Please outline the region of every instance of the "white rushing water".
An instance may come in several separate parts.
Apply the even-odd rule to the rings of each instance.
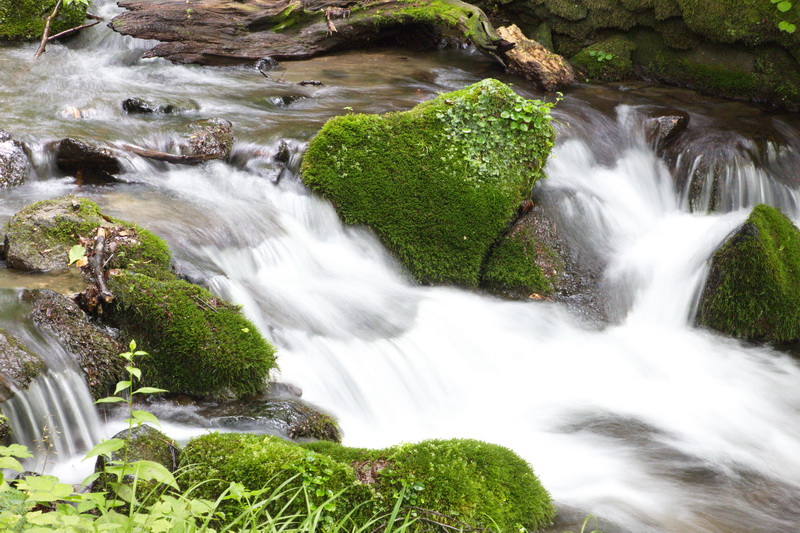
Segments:
[[[788,531],[800,520],[800,370],[795,360],[767,348],[750,346],[692,327],[693,312],[711,253],[747,215],[747,208],[763,200],[797,215],[798,192],[770,174],[737,160],[723,180],[740,188],[721,214],[691,213],[685,191],[675,186],[669,169],[646,142],[626,104],[610,117],[587,108],[580,111],[602,126],[601,135],[583,132],[569,105],[560,117],[560,139],[547,168],[549,179],[539,186],[578,247],[590,250],[603,267],[601,286],[608,295],[612,325],[584,324],[560,304],[534,301],[512,302],[454,288],[416,286],[367,229],[342,226],[330,204],[308,193],[292,175],[275,184],[276,171],[257,154],[273,154],[282,136],[296,146],[314,133],[324,119],[350,106],[367,111],[402,109],[435,93],[478,80],[487,66],[473,56],[446,68],[434,54],[409,63],[398,54],[367,53],[292,64],[288,75],[300,79],[337,74],[339,83],[302,93],[307,98],[285,110],[267,107],[264,93],[283,94],[289,89],[266,81],[250,68],[212,69],[138,60],[146,45],[97,28],[69,48],[53,46],[38,64],[21,71],[19,85],[3,86],[5,118],[36,147],[65,134],[119,141],[163,143],[187,120],[222,115],[234,122],[247,163],[237,168],[217,163],[192,168],[157,166],[132,158],[126,184],[105,188],[77,188],[68,178],[56,178],[41,148],[38,152],[39,179],[6,195],[1,212],[7,216],[29,201],[71,192],[89,194],[114,213],[139,222],[168,238],[182,271],[243,306],[246,313],[279,348],[280,379],[302,386],[305,398],[339,417],[347,445],[375,447],[428,438],[472,437],[508,446],[530,461],[564,515],[599,515],[609,531]],[[117,107],[122,98],[142,95],[196,105],[179,117],[125,118]],[[30,46],[0,51],[0,65],[20,65]],[[41,99],[32,107],[18,90],[22,84]],[[167,425],[181,437],[202,430]],[[109,1],[99,9],[107,17],[118,10]],[[366,68],[389,63],[380,78]],[[70,118],[70,108],[82,110],[83,120]]]

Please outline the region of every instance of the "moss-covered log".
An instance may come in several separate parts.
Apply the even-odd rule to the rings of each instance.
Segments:
[[[349,513],[356,523],[378,516],[388,517],[399,496],[403,495],[401,521],[412,506],[423,530],[434,529],[428,519],[448,523],[458,529],[490,529],[494,531],[537,531],[550,524],[555,513],[550,496],[527,463],[512,451],[497,445],[471,440],[434,440],[377,450],[354,449],[323,441],[299,446],[272,437],[238,434],[211,434],[190,441],[180,458],[182,466],[193,466],[181,482],[187,485],[211,479],[216,480],[199,488],[205,497],[215,498],[235,480],[251,490],[277,488],[284,482],[289,496],[300,491],[300,498],[289,506],[300,511],[306,511],[306,502],[302,492],[304,486],[316,489],[306,491],[313,505],[319,505],[335,494],[341,494],[324,514],[338,521]],[[276,507],[286,503],[288,496],[274,501]]]
[[[387,0],[369,1],[315,0],[193,0],[189,7],[184,0],[125,0],[118,3],[129,11],[114,18],[110,26],[124,35],[164,41],[146,53],[144,57],[163,57],[177,63],[196,63],[217,65],[253,62],[265,56],[281,59],[304,59],[334,50],[367,46],[394,39],[419,45],[424,43],[432,32],[473,42],[480,50],[495,55],[501,54],[509,45],[497,35],[485,15],[479,8],[458,0]]]
[[[698,323],[734,337],[758,341],[783,342],[800,339],[800,232],[787,217],[774,208],[764,205],[756,206],[744,224],[735,231],[713,255],[709,277],[703,292],[698,315]]]
[[[472,287],[478,286],[482,265],[492,245],[513,220],[523,199],[527,198],[543,167],[554,141],[554,131],[549,121],[549,104],[522,99],[500,81],[488,79],[461,90],[441,95],[408,111],[383,115],[350,114],[331,119],[310,143],[302,164],[302,179],[308,186],[330,198],[347,224],[368,224],[420,282],[449,283]]]
[[[24,41],[37,39],[42,35],[45,25],[45,21],[55,7],[57,0],[0,0],[0,41]],[[67,6],[63,6],[59,9],[59,13],[52,23],[50,31],[51,35],[76,27],[82,24],[86,18],[87,7],[74,3]]]

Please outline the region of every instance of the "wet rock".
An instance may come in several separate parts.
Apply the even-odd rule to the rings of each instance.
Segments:
[[[575,83],[575,75],[571,66],[563,57],[550,51],[539,43],[526,37],[515,24],[508,27],[501,27],[497,29],[498,35],[502,38],[515,44],[514,48],[505,52],[505,56],[509,63],[509,71],[519,74],[532,81],[538,86],[547,91],[556,91],[570,86]]]
[[[649,107],[642,110],[645,117],[644,124],[646,137],[651,146],[655,147],[657,151],[663,150],[679,136],[688,126],[690,119],[689,114],[684,111],[676,109],[660,107]]]
[[[185,155],[196,156],[206,156],[210,158],[217,158],[225,160],[229,159],[234,142],[233,129],[232,123],[226,119],[218,118],[211,119],[194,122],[189,125],[190,133],[188,141],[188,145],[184,148]]]
[[[24,291],[22,297],[32,305],[31,319],[40,327],[51,331],[73,355],[77,357],[93,397],[98,399],[113,393],[114,386],[123,374],[124,360],[118,354],[126,351],[123,344],[105,330],[95,325],[72,299],[47,289]]]
[[[267,56],[258,60],[255,65],[256,69],[260,71],[265,76],[269,77],[266,73],[274,70],[280,67],[278,61],[271,57]]]
[[[171,104],[166,104],[158,105],[139,98],[130,98],[122,101],[122,109],[128,114],[172,114],[180,111],[177,107]]]
[[[85,178],[92,180],[111,182],[116,181],[115,176],[121,173],[123,169],[117,156],[109,149],[93,143],[86,142],[71,138],[66,138],[59,142],[56,149],[56,165],[61,170],[80,179]]]
[[[142,460],[152,461],[162,465],[171,472],[177,471],[180,455],[180,449],[175,445],[174,441],[158,430],[146,424],[130,429],[126,429],[116,434],[113,438],[125,440],[125,446],[111,454],[110,458],[112,462],[126,461],[131,462]],[[157,496],[159,483],[153,481],[139,482],[137,484],[137,494],[139,498]],[[108,477],[102,474],[92,486],[92,491],[97,492],[111,490],[107,485]],[[103,472],[107,462],[106,457],[99,455],[95,465],[95,472]],[[126,476],[123,482],[132,484],[133,476]]]
[[[0,129],[0,189],[12,187],[20,185],[27,179],[30,171],[30,162],[24,148],[24,145],[19,141],[13,139],[10,134]]]
[[[21,390],[27,388],[31,381],[44,371],[46,367],[40,357],[29,350],[15,338],[3,330],[0,330],[0,402],[5,401],[12,397],[15,390]]]
[[[65,197],[31,204],[14,215],[8,223],[5,235],[5,256],[8,267],[26,271],[46,271],[68,268],[68,249],[78,243],[80,234],[87,234],[98,226],[107,223],[93,202],[73,196]]]
[[[282,398],[272,398],[256,401],[238,401],[204,407],[199,410],[198,414],[208,419],[214,426],[241,432],[276,434],[281,437],[298,440],[326,440],[341,443],[341,432],[335,419],[309,404],[292,396]]]
[[[275,107],[287,107],[296,102],[302,100],[306,99],[306,96],[300,95],[290,94],[292,95],[275,96],[267,98],[267,102],[271,105]]]

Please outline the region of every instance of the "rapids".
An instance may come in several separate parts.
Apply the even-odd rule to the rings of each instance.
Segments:
[[[253,67],[208,68],[139,59],[151,43],[120,37],[100,24],[65,45],[51,45],[39,61],[31,62],[36,45],[0,46],[0,126],[26,141],[34,154],[36,176],[24,186],[1,192],[0,220],[33,201],[75,192],[98,201],[110,214],[135,221],[165,238],[173,248],[180,273],[237,303],[279,349],[280,379],[301,386],[305,398],[340,418],[347,445],[373,447],[428,438],[470,437],[506,445],[530,461],[560,509],[556,531],[578,527],[586,514],[599,516],[603,531],[704,532],[789,531],[800,522],[800,365],[788,355],[722,337],[692,326],[696,302],[712,252],[759,201],[774,204],[796,220],[800,215],[800,121],[797,116],[640,83],[628,87],[585,84],[567,93],[555,111],[559,138],[538,193],[581,257],[602,269],[600,288],[607,297],[609,324],[590,320],[555,302],[512,302],[454,288],[420,286],[414,283],[367,229],[342,226],[331,204],[307,192],[295,172],[283,173],[271,162],[283,139],[290,146],[295,171],[303,146],[328,117],[351,111],[373,113],[407,109],[431,96],[491,76],[514,82],[521,95],[536,97],[521,80],[507,77],[474,51],[445,50],[420,54],[381,48],[285,64],[284,82],[267,80]],[[180,167],[131,158],[122,183],[107,186],[79,185],[56,171],[45,144],[69,136],[165,147],[187,121],[214,116],[231,119],[237,139],[233,163]],[[55,418],[66,403],[79,401],[85,421],[71,410],[62,416],[75,437],[63,435],[56,473],[79,478],[88,466],[73,458],[92,441],[119,430],[119,421],[99,422],[80,384],[65,385],[74,395],[54,390],[75,374],[66,363],[55,366],[30,399]],[[679,107],[692,115],[687,144],[675,164],[666,164],[646,141],[637,107],[654,103]],[[58,348],[20,318],[12,292],[0,298],[3,325],[62,362]],[[172,103],[184,110],[175,115],[127,116],[119,104],[132,96]],[[170,421],[167,412],[166,433],[182,439],[205,430]],[[722,166],[725,178],[714,188],[707,173],[696,171],[708,160]],[[0,270],[0,287],[30,287],[31,279]],[[112,2],[96,2],[96,12],[108,19],[119,10]],[[697,203],[689,202],[690,181],[701,179]],[[292,83],[308,79],[323,80],[323,87],[300,87]],[[282,96],[301,97],[287,106],[278,101]],[[706,214],[712,200],[719,211]]]

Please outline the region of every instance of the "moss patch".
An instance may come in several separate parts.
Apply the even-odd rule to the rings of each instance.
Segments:
[[[527,238],[520,233],[514,233],[503,239],[492,252],[485,265],[482,277],[481,285],[486,288],[518,294],[530,295],[534,294],[547,297],[553,294],[556,288],[557,274],[554,270],[548,269],[546,273],[540,266],[543,262],[547,264],[554,263],[563,264],[557,253],[542,243],[538,243]]]
[[[55,7],[57,0],[0,0],[0,41],[22,41],[40,38],[43,33],[46,19]],[[62,6],[59,11],[51,26],[51,35],[80,25],[85,21],[87,7],[75,4],[68,6]]]
[[[581,68],[589,78],[607,81],[620,81],[634,77],[633,63],[631,59],[632,53],[636,47],[634,43],[626,37],[620,35],[601,41],[583,49],[570,60],[573,64]]]
[[[755,207],[746,221],[713,255],[709,277],[703,292],[697,323],[729,335],[745,339],[774,342],[789,341],[800,338],[800,233],[790,220],[776,209],[765,205]]]
[[[490,247],[512,220],[521,201],[528,196],[535,181],[542,176],[542,168],[553,144],[554,130],[550,123],[549,104],[522,99],[502,82],[488,79],[461,90],[441,95],[406,112],[375,115],[351,114],[331,119],[310,143],[302,164],[303,182],[332,200],[346,223],[370,225],[389,249],[396,254],[418,280],[427,283],[451,283],[474,287],[478,284],[481,266]]]
[[[334,509],[327,509],[326,514],[336,521],[348,513],[356,520],[390,512],[402,492],[404,505],[418,507],[423,527],[425,518],[447,519],[429,512],[443,513],[461,525],[471,528],[490,528],[497,531],[518,531],[521,527],[536,531],[551,523],[555,513],[548,493],[541,485],[528,464],[513,452],[500,446],[472,440],[434,440],[377,450],[347,448],[330,442],[320,442],[297,446],[272,437],[238,434],[212,434],[189,441],[182,456],[182,466],[195,465],[181,482],[187,485],[208,479],[219,479],[218,484],[203,485],[204,497],[214,498],[233,481],[239,481],[249,489],[277,487],[288,479],[289,493],[307,487],[312,502],[319,506],[319,496],[342,493]]]
[[[139,340],[141,347],[150,354],[138,360],[143,372],[143,380],[149,385],[164,388],[171,392],[203,397],[233,394],[238,397],[260,392],[269,372],[275,365],[275,350],[260,334],[255,326],[243,316],[239,308],[215,297],[203,288],[176,278],[163,280],[129,271],[123,271],[109,279],[109,287],[116,297],[115,304],[108,312],[111,319],[122,328],[127,337]]]

